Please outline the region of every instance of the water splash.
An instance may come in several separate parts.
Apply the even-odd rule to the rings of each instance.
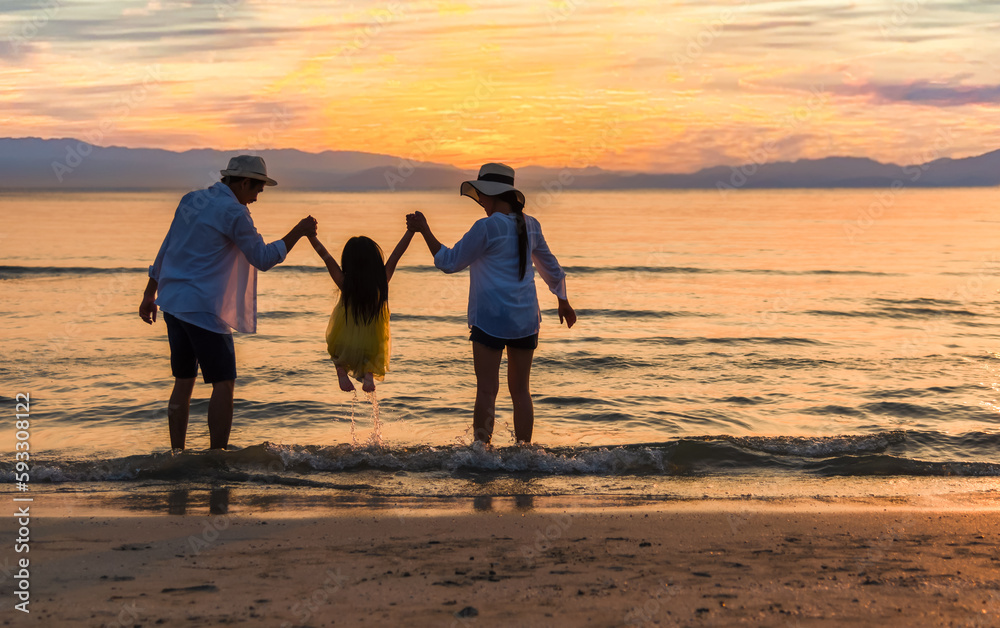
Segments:
[[[375,391],[370,392],[365,392],[365,397],[371,403],[372,409],[373,430],[365,444],[371,447],[383,448],[382,431],[382,427],[380,417],[378,400]]]
[[[356,433],[355,412],[358,399],[356,388],[352,393],[350,416],[351,425],[350,432],[353,446],[357,448],[358,442]]]
[[[501,432],[506,432],[509,438],[511,443],[518,443],[515,430],[512,422],[503,421],[501,427]]]

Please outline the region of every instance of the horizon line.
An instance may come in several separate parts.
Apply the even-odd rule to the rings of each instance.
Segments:
[[[417,161],[388,153],[328,148],[318,152],[291,147],[282,147],[254,148],[248,147],[232,149],[224,148],[201,147],[181,149],[145,146],[129,146],[113,144],[104,146],[91,143],[81,139],[67,136],[46,138],[37,136],[12,137],[6,136],[0,140],[33,140],[47,142],[70,141],[100,149],[153,150],[179,154],[196,151],[208,151],[239,154],[255,154],[267,151],[293,151],[308,155],[321,155],[325,153],[353,153],[398,159],[427,165],[416,167],[446,167],[466,172],[475,171],[477,166],[466,168],[458,165],[441,162]],[[914,166],[944,159],[958,160],[980,157],[996,152],[1000,152],[999,148],[964,157],[935,156],[929,161],[901,164],[893,162],[882,162],[867,156],[841,155],[829,155],[818,158],[799,158],[794,160],[772,161],[760,161],[752,160],[734,164],[729,163],[706,166],[689,172],[665,171],[613,170],[593,165],[578,167],[568,165],[558,166],[545,166],[529,163],[511,167],[516,169],[535,168],[547,170],[598,170],[609,174],[630,175],[689,175],[715,168],[736,168],[751,164],[760,166],[787,163],[812,162],[834,159],[866,160],[880,165],[901,167]]]

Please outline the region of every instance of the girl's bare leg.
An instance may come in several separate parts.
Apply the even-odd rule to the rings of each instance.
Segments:
[[[512,401],[514,429],[516,442],[530,443],[532,436],[534,418],[532,401],[529,388],[530,372],[534,349],[520,349],[508,347],[507,351],[508,365],[508,385]]]
[[[477,393],[474,409],[473,424],[474,440],[487,443],[491,441],[494,427],[496,398],[499,387],[499,368],[502,357],[504,351],[494,349],[477,342],[473,342],[474,367],[477,380]]]
[[[356,390],[347,373],[339,364],[336,368],[339,380],[340,390],[347,392],[351,392]]]
[[[365,374],[363,381],[362,390],[365,392],[375,392],[375,386],[372,373],[369,372]]]

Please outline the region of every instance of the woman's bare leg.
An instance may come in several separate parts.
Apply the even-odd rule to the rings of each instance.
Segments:
[[[507,351],[508,363],[508,384],[513,406],[513,415],[515,438],[517,442],[530,443],[532,436],[534,418],[532,401],[529,388],[530,373],[534,349],[520,349],[508,347]]]
[[[339,380],[340,390],[347,392],[351,392],[356,390],[347,373],[341,366],[337,365],[336,369]]]
[[[373,374],[369,372],[365,373],[363,381],[362,390],[365,392],[375,392],[375,384],[373,378]]]
[[[477,380],[477,392],[474,410],[473,425],[474,439],[488,444],[491,440],[494,427],[496,397],[499,389],[499,368],[502,357],[504,351],[494,349],[477,342],[472,342],[473,349],[474,367]]]

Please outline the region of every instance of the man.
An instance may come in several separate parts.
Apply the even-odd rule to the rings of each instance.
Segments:
[[[211,449],[227,448],[232,423],[236,366],[231,328],[248,334],[256,331],[256,303],[257,269],[265,271],[282,262],[300,237],[317,234],[317,221],[310,216],[302,220],[282,239],[266,245],[256,229],[247,206],[255,201],[265,187],[277,184],[267,176],[264,160],[260,156],[241,155],[231,159],[221,181],[206,189],[188,193],[182,198],[168,232],[149,271],[149,279],[139,310],[140,318],[150,325],[156,320],[157,305],[163,310],[171,355],[171,366],[175,382],[168,406],[168,422],[172,449],[184,449],[192,394],[199,366],[205,382],[214,385],[208,410]]]

